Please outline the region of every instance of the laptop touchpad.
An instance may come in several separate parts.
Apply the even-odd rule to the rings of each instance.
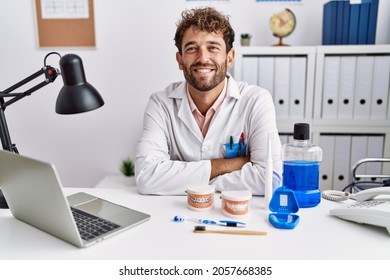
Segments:
[[[77,205],[76,209],[77,208],[84,211],[92,214],[102,218],[108,219],[113,217],[121,213],[122,212],[126,211],[126,208],[106,201],[101,199],[95,199],[95,200],[87,202],[83,204]]]

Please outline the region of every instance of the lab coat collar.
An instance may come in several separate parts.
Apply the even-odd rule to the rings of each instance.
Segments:
[[[238,99],[240,99],[240,95],[238,83],[235,80],[229,73],[227,73],[228,81],[227,88],[227,92],[226,96],[228,97],[232,97]]]
[[[203,136],[193,116],[189,105],[189,101],[186,92],[186,82],[182,82],[177,85],[177,87],[169,94],[169,98],[175,99],[174,106],[176,106],[176,109],[178,117],[185,125],[189,130],[198,140],[201,144],[203,141]]]

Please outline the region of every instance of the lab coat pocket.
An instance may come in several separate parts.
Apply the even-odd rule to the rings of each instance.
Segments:
[[[236,143],[230,144],[232,143],[227,143],[225,144],[224,145],[224,149],[226,157],[227,158],[232,158],[236,157],[245,156],[246,154],[246,143]]]

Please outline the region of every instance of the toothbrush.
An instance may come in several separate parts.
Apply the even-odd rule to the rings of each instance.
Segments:
[[[265,210],[269,210],[269,205],[272,195],[273,191],[272,190],[272,186],[273,166],[272,154],[271,143],[271,138],[270,133],[268,133],[267,154],[266,164],[265,173],[264,202],[264,208]]]
[[[249,235],[266,235],[267,233],[268,232],[260,231],[241,230],[207,230],[205,226],[195,226],[194,230],[192,231],[195,233],[209,233],[228,234]]]
[[[245,225],[245,223],[241,222],[225,220],[213,221],[215,220],[200,219],[188,217],[179,216],[175,216],[173,219],[174,222],[178,222],[191,221],[196,222],[202,224],[218,225],[222,226],[233,227],[244,227]]]

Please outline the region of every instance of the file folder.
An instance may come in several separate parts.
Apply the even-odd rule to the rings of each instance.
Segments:
[[[343,9],[342,28],[342,44],[348,44],[349,31],[350,15],[350,2],[347,0],[346,0],[342,2],[343,4]]]
[[[344,14],[344,2],[347,3],[349,3],[344,0],[339,0],[337,3],[337,7],[336,12],[337,10],[336,19],[336,43],[337,45],[341,45],[343,41],[343,32]]]
[[[360,11],[358,29],[358,44],[367,44],[368,38],[368,30],[369,16],[371,3],[370,2],[366,3],[362,2],[360,5]]]
[[[281,143],[284,144],[290,143],[294,141],[293,136],[293,134],[289,133],[281,133],[280,136]]]
[[[367,153],[367,157],[372,158],[383,158],[384,140],[384,136],[380,135],[371,135],[373,136],[368,136]],[[371,162],[367,164],[366,170],[367,174],[378,174],[376,175],[382,174],[382,163],[378,162]],[[372,181],[376,181],[379,179],[377,178],[371,178]]]
[[[258,59],[258,82],[261,87],[267,89],[271,94],[274,98],[274,57],[260,56]]]
[[[304,119],[305,98],[306,86],[306,57],[291,57],[291,70],[290,89],[289,108],[289,112],[290,118],[300,119]]]
[[[319,142],[319,146],[322,148],[323,152],[323,158],[320,164],[320,189],[323,190],[333,189],[333,172],[334,152],[334,148],[335,136],[333,135],[325,135],[321,134],[320,137]]]
[[[258,58],[255,56],[244,56],[242,59],[242,80],[246,82],[251,85],[258,85],[257,76],[258,78],[258,68],[257,70],[258,64]]]
[[[354,108],[354,119],[369,119],[371,103],[373,70],[374,66],[374,55],[369,55],[365,56],[357,56],[356,79],[355,93]]]
[[[355,86],[356,64],[356,56],[342,56],[340,59],[340,76],[338,102],[338,119],[352,119],[353,117],[354,100]]]
[[[288,142],[288,134],[280,134],[279,137],[282,145],[287,144]]]
[[[341,190],[350,183],[350,179],[349,181],[350,175],[350,157],[351,135],[336,135],[335,138],[334,162],[333,167],[334,167],[333,172],[333,189],[337,190]]]
[[[275,78],[274,89],[274,99],[276,114],[277,119],[285,119],[289,117],[289,108],[290,82],[290,63],[291,57],[275,57],[275,69],[274,74]]]
[[[359,24],[360,8],[360,4],[350,4],[350,13],[349,26],[348,43],[354,45],[358,43],[358,30]]]
[[[325,119],[337,119],[338,97],[339,80],[340,66],[340,56],[326,56],[324,60],[323,88],[322,117]]]
[[[387,112],[390,108],[387,107],[389,100],[390,66],[390,55],[383,56],[377,55],[374,59],[373,82],[372,93],[371,98],[371,102],[370,119],[386,119]]]
[[[368,136],[364,135],[353,135],[351,138],[351,148],[350,173],[352,177],[352,169],[355,164],[360,160],[366,158],[367,158],[367,150]],[[359,174],[366,174],[366,166],[365,164],[358,166],[358,170]]]
[[[325,45],[334,45],[336,42],[336,34],[337,12],[337,5],[338,5],[337,1],[333,0],[324,4],[323,11],[323,21],[322,40],[322,44]]]
[[[362,0],[362,2],[371,4],[369,14],[368,24],[367,31],[367,44],[375,44],[376,40],[376,36],[377,20],[379,4],[379,0]]]

